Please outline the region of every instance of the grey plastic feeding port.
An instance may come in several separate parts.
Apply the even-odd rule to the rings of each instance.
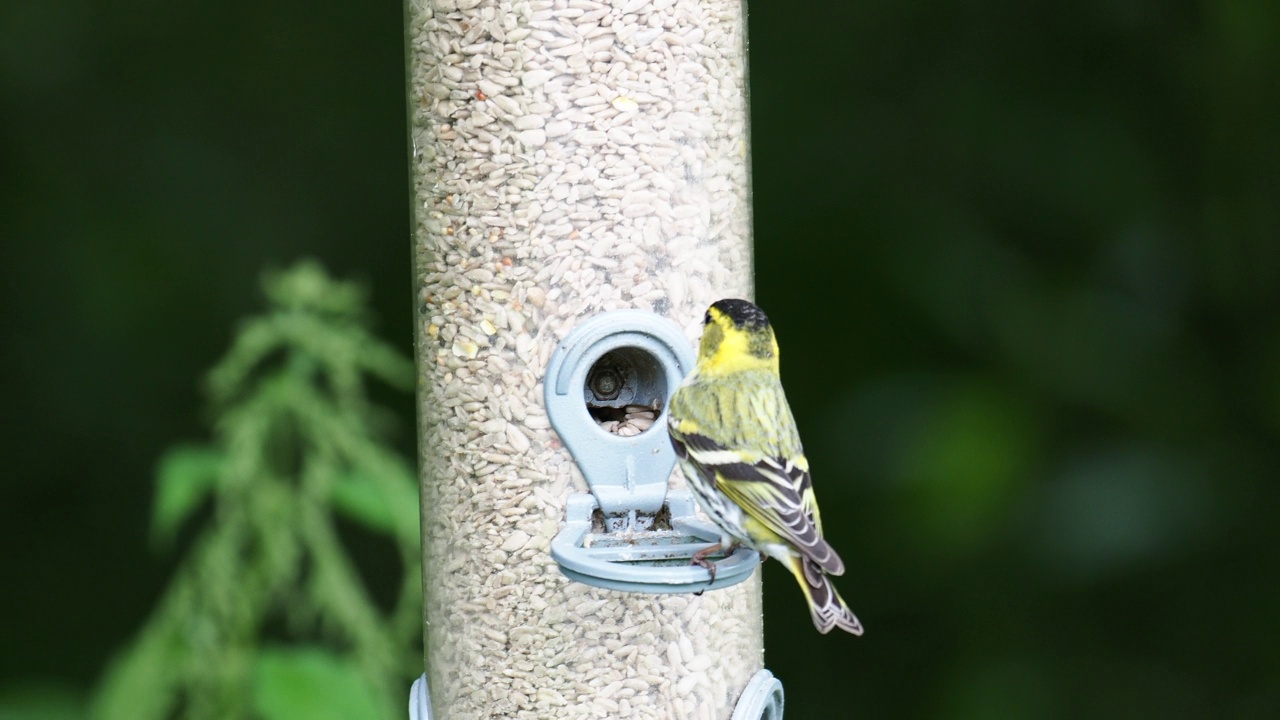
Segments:
[[[549,362],[544,387],[546,410],[552,426],[569,450],[590,486],[591,493],[573,493],[567,501],[565,526],[552,541],[551,552],[566,577],[591,585],[625,591],[660,593],[698,592],[733,585],[747,579],[760,561],[757,552],[744,548],[710,557],[716,568],[714,583],[708,570],[690,563],[694,554],[719,542],[720,532],[714,525],[696,517],[694,498],[686,491],[668,491],[668,480],[676,459],[666,431],[666,402],[696,361],[691,347],[675,324],[654,314],[636,310],[618,310],[597,315],[581,323],[557,346]],[[627,420],[638,412],[650,425]],[[612,423],[618,433],[604,429]]]

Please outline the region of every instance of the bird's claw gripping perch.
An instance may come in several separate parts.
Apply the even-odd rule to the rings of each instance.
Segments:
[[[723,548],[722,544],[717,543],[694,553],[691,559],[691,564],[696,565],[705,569],[710,573],[710,584],[714,584],[716,573],[716,568],[715,563],[707,559],[711,555],[721,551]]]
[[[735,542],[726,547],[721,543],[717,543],[694,553],[691,559],[691,564],[696,565],[705,569],[709,572],[710,576],[709,585],[714,584],[717,570],[714,562],[708,559],[708,557],[722,551],[731,554],[740,547],[740,543]]]

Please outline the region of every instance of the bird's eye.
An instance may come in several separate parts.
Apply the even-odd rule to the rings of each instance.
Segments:
[[[709,311],[704,314],[704,326],[712,323],[712,317]]]

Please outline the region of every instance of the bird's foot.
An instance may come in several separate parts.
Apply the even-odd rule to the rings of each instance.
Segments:
[[[716,567],[714,563],[706,558],[724,549],[721,543],[717,543],[694,553],[691,559],[691,564],[701,567],[707,570],[711,577],[710,584],[714,583],[716,572]]]
[[[697,552],[692,556],[691,563],[707,570],[711,577],[710,584],[714,584],[716,573],[716,567],[714,562],[708,559],[709,556],[724,551],[730,554],[740,547],[740,543],[735,541],[726,548],[722,543],[717,543]]]

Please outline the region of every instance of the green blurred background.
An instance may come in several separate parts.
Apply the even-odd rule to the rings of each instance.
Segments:
[[[787,686],[789,717],[1070,718],[1280,717],[1280,442],[1280,5],[1262,0],[902,3],[885,0],[774,2],[751,4],[751,86],[758,299],[779,327],[785,380],[806,442],[831,539],[850,567],[839,587],[868,627],[866,638],[815,635],[790,579],[773,563],[766,568],[767,663]],[[0,535],[7,570],[0,598],[0,692],[65,697],[71,707],[143,621],[181,554],[155,555],[147,541],[154,463],[168,445],[208,435],[199,380],[229,344],[236,321],[260,308],[259,272],[309,255],[371,287],[380,334],[410,352],[411,304],[401,5],[284,0],[189,2],[50,0],[0,6],[0,200],[3,430]],[[402,452],[413,453],[412,401],[400,396]],[[353,548],[375,569],[387,547]]]

